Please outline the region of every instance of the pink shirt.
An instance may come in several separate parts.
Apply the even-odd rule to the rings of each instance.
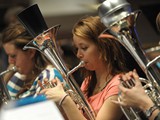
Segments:
[[[102,106],[105,100],[109,98],[110,96],[117,95],[119,91],[118,85],[120,84],[119,77],[119,75],[117,75],[112,78],[112,79],[106,86],[102,91],[92,96],[87,99],[92,108],[96,114],[96,116],[98,112]],[[82,84],[81,86],[81,90],[84,92],[86,89],[88,81],[88,79],[85,79]]]

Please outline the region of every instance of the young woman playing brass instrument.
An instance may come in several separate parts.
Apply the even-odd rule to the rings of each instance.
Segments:
[[[73,41],[77,56],[80,60],[85,62],[85,69],[84,71],[85,79],[82,84],[81,88],[87,100],[93,109],[93,111],[95,114],[95,120],[123,120],[123,114],[119,106],[113,103],[110,99],[117,100],[118,96],[118,92],[119,78],[120,74],[126,71],[126,69],[123,55],[120,49],[119,43],[114,38],[114,37],[108,34],[100,34],[107,28],[100,22],[100,18],[97,16],[90,16],[82,19],[76,23],[73,29]],[[77,107],[71,98],[66,94],[60,81],[57,78],[52,81],[57,83],[57,87],[45,89],[41,91],[41,94],[45,94],[48,99],[51,99],[58,103],[63,109],[69,119],[70,120],[85,120],[85,113],[83,114],[79,111]]]
[[[34,49],[31,49],[23,50],[23,47],[29,42],[34,39],[31,36],[20,23],[16,23],[10,25],[3,31],[2,42],[4,49],[8,56],[9,67],[7,68],[9,69],[14,66],[18,69],[15,73],[15,71],[9,72],[10,73],[4,75],[4,79],[7,84],[7,87],[10,95],[12,99],[18,99],[30,96],[32,96],[38,93],[41,89],[38,85],[37,81],[40,80],[43,84],[43,79],[46,78],[50,80],[56,77],[60,79],[62,82],[62,77],[59,73],[48,61],[40,52]]]

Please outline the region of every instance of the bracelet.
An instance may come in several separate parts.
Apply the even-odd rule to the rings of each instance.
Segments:
[[[70,95],[66,94],[61,98],[61,99],[59,103],[59,106],[61,106],[66,97]]]
[[[159,108],[155,105],[153,105],[153,106],[149,108],[149,109],[144,112],[147,118],[149,118],[156,109],[157,109]]]

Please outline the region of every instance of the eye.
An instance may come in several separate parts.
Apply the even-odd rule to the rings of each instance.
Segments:
[[[81,50],[86,51],[88,49],[88,45],[82,44],[80,47]]]
[[[88,47],[84,46],[82,46],[81,49],[83,50],[87,50]]]
[[[74,54],[77,54],[78,50],[82,51],[86,51],[88,48],[89,47],[85,45],[81,45],[78,47],[74,46],[73,48],[72,46]]]
[[[16,55],[8,55],[12,58],[16,58]]]

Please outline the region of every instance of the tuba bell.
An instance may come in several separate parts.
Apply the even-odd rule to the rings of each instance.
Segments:
[[[39,51],[47,57],[48,59],[62,75],[63,79],[64,79],[68,86],[65,88],[66,92],[67,93],[68,93],[76,104],[78,104],[79,108],[83,111],[84,111],[87,116],[90,120],[94,120],[95,119],[94,114],[88,103],[85,98],[78,85],[74,79],[71,74],[76,70],[84,66],[84,62],[80,62],[80,64],[76,67],[70,71],[68,69],[62,59],[57,45],[56,44],[56,39],[57,31],[59,30],[60,26],[61,25],[57,25],[52,27],[48,29],[48,28],[42,15],[37,4],[34,4],[20,13],[19,12],[18,17],[23,26],[24,26],[33,37],[34,39],[27,44],[24,48],[25,49],[35,49]],[[49,84],[48,85],[44,87],[54,87],[54,84],[53,86]]]
[[[115,0],[117,1],[110,0],[106,0],[100,5],[98,9],[98,13],[101,19],[101,22],[108,28],[103,32],[105,33],[106,32],[112,34],[120,43],[130,54],[132,56],[136,63],[143,73],[145,78],[141,78],[141,81],[146,92],[153,101],[157,106],[160,106],[160,86],[159,88],[160,82],[160,75],[156,73],[158,73],[157,67],[155,67],[154,63],[160,58],[159,56],[155,58],[155,59],[151,61],[148,59],[144,50],[142,50],[138,37],[135,26],[136,26],[136,21],[141,11],[138,10],[133,12],[130,4],[124,0]],[[129,107],[131,108],[126,108],[121,106],[123,112],[128,120],[141,120],[143,119],[141,115],[139,114],[139,110]],[[130,62],[130,59],[127,61]],[[134,69],[129,69],[132,70]]]

